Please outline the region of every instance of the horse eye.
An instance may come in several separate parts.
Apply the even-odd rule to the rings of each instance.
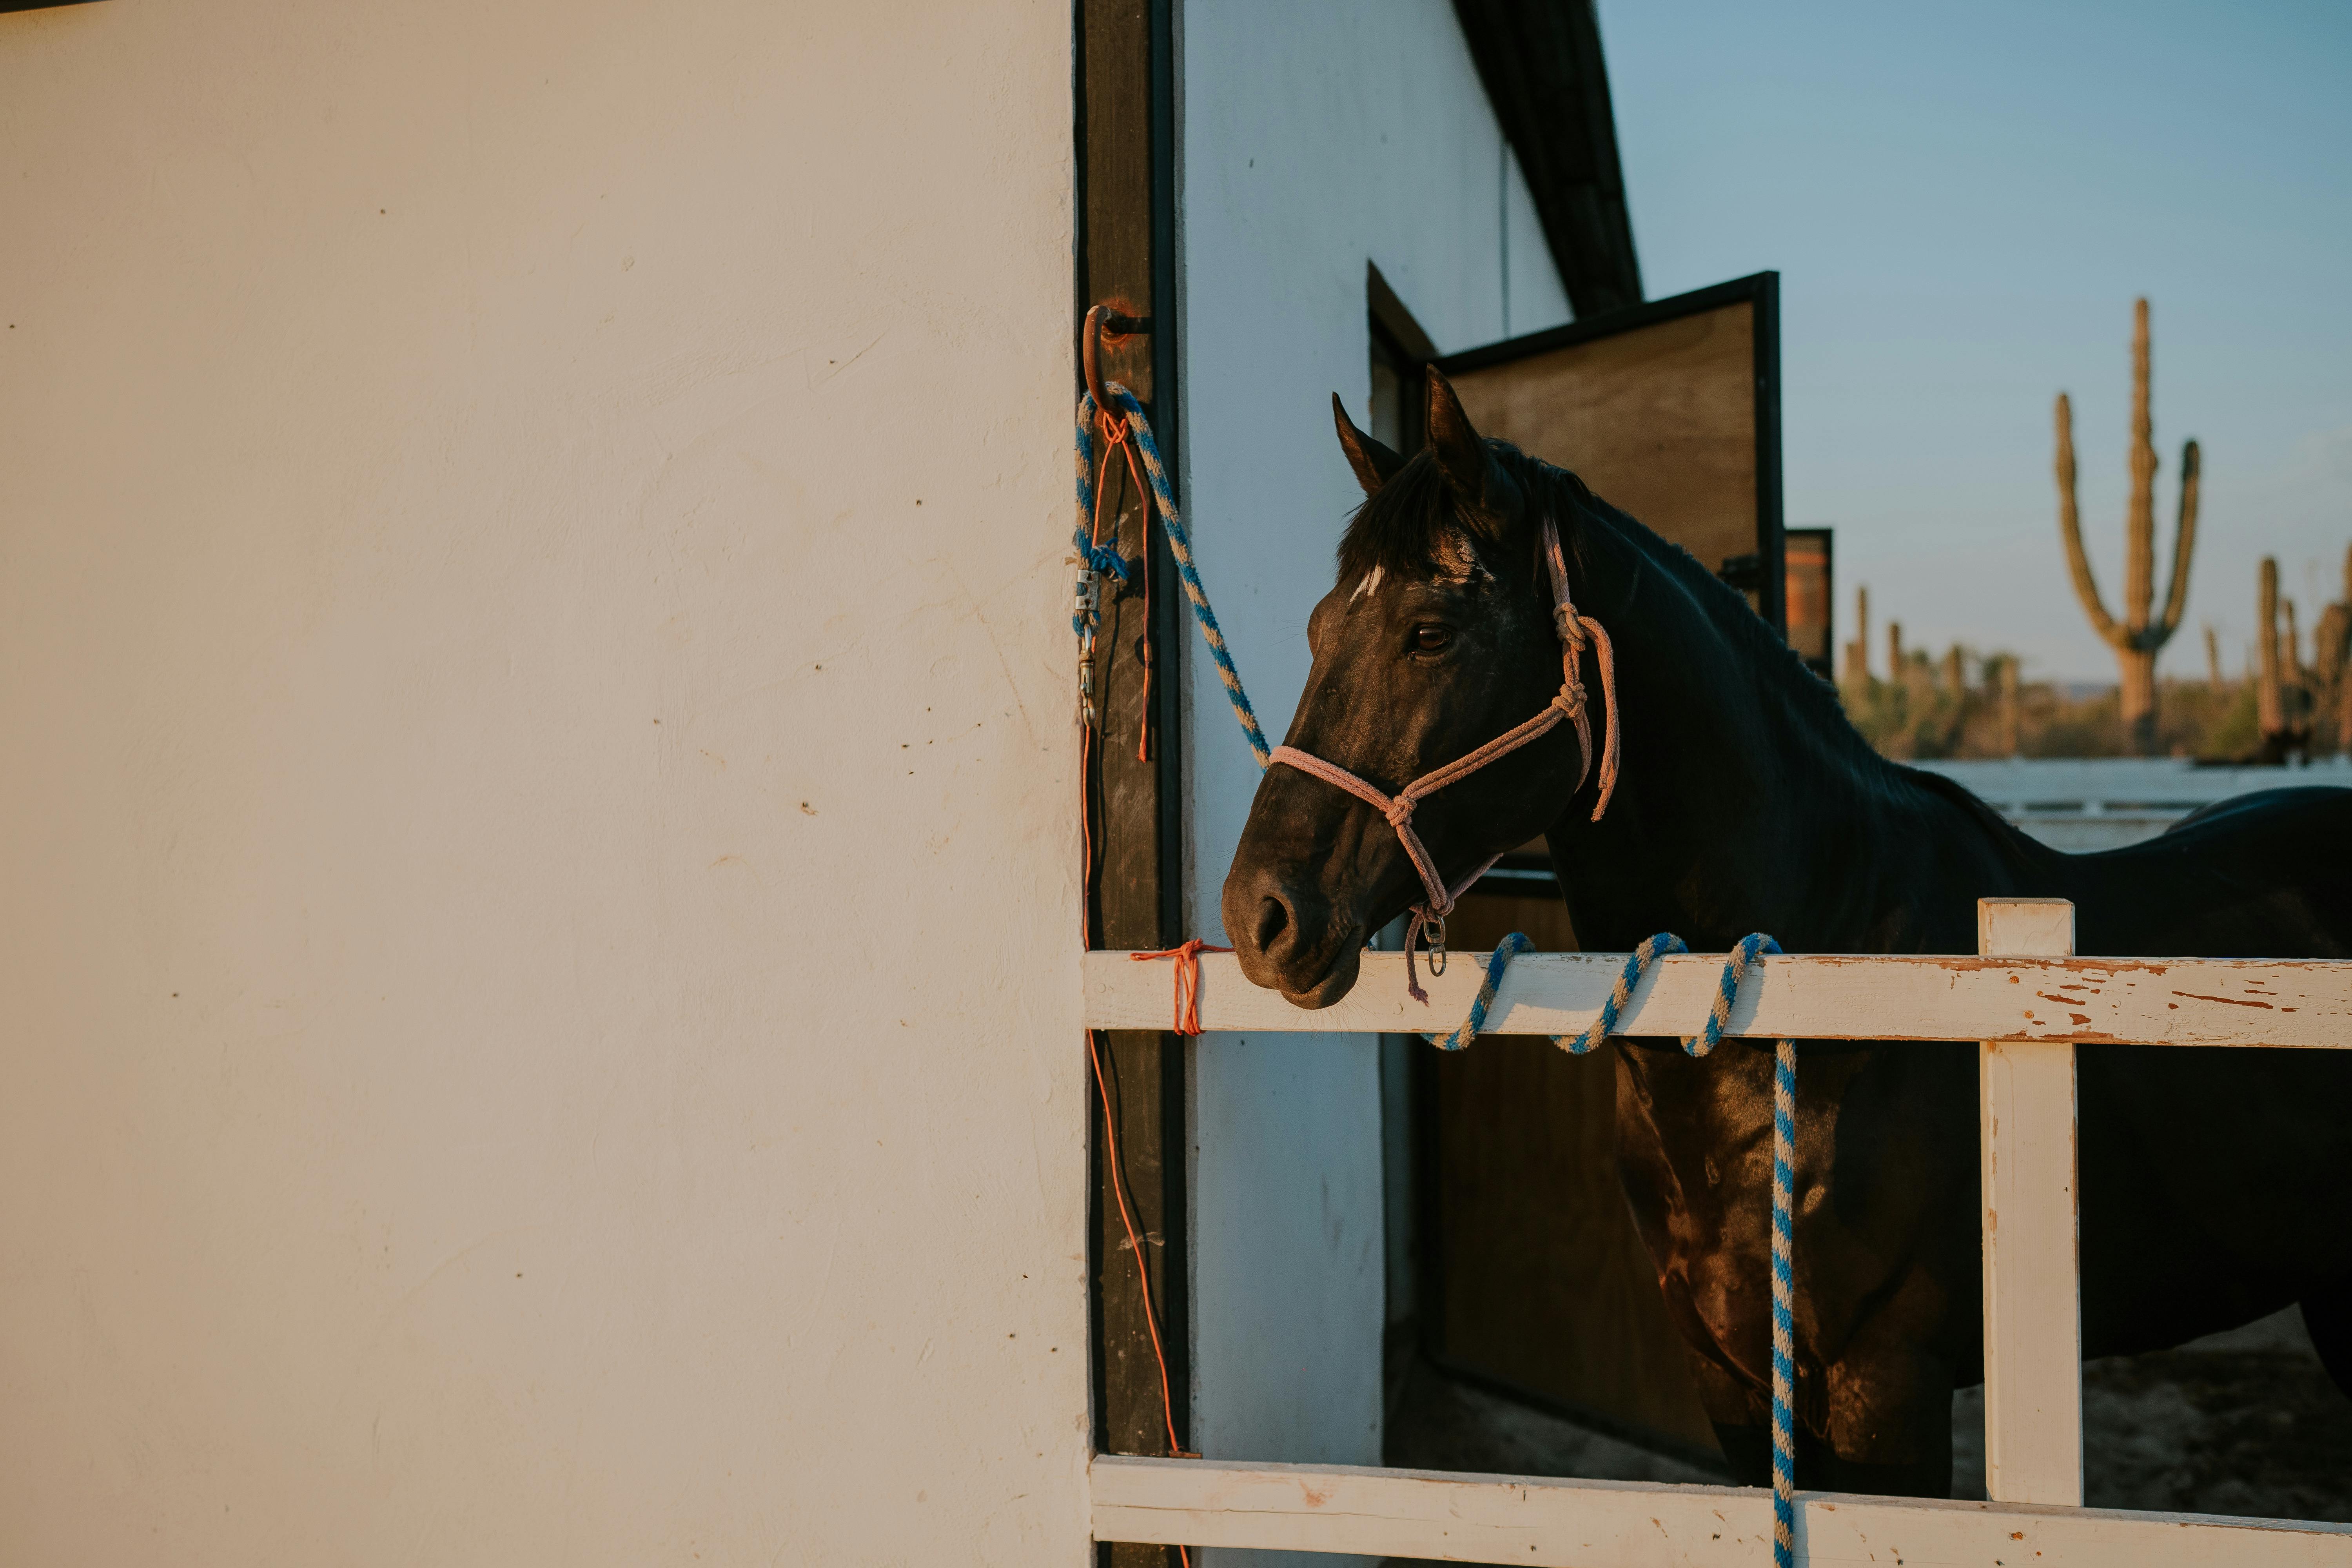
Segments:
[[[1414,634],[1414,648],[1420,652],[1440,652],[1449,646],[1454,637],[1453,629],[1441,626],[1423,626],[1416,628]]]

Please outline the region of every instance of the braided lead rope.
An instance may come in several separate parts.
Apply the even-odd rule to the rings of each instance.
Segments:
[[[1573,1056],[1587,1054],[1616,1031],[1620,1018],[1644,973],[1659,957],[1686,953],[1689,950],[1679,937],[1663,931],[1643,941],[1630,954],[1596,1020],[1578,1036],[1550,1037],[1554,1044]],[[1448,1051],[1465,1048],[1482,1032],[1506,969],[1512,959],[1533,949],[1533,942],[1522,932],[1507,934],[1488,959],[1486,973],[1465,1022],[1446,1036],[1424,1035],[1433,1045]],[[1685,1050],[1694,1057],[1706,1057],[1719,1041],[1723,1022],[1712,1010],[1704,1034],[1682,1040]],[[1735,949],[1732,961],[1738,961],[1739,950]],[[1730,982],[1736,993],[1737,980]]]
[[[1771,1401],[1775,1568],[1794,1568],[1794,1457],[1793,1187],[1797,1047],[1792,1037],[1775,1043],[1770,1260],[1772,1342]],[[1642,942],[1630,955],[1596,1021],[1576,1037],[1553,1037],[1553,1043],[1574,1056],[1587,1053],[1613,1033],[1642,977],[1658,957],[1689,951],[1673,933],[1658,933]],[[1782,952],[1774,938],[1758,931],[1742,939],[1726,958],[1703,1033],[1682,1040],[1683,1048],[1695,1058],[1706,1057],[1719,1045],[1741,983],[1759,956]],[[1483,1029],[1507,965],[1534,945],[1523,932],[1507,934],[1489,958],[1481,985],[1463,1023],[1448,1035],[1423,1037],[1443,1050],[1463,1050]]]
[[[1795,1453],[1793,1436],[1794,1328],[1793,1323],[1793,1160],[1796,1077],[1796,1043],[1785,1037],[1776,1043],[1771,1261],[1772,1276],[1772,1423],[1776,1568],[1793,1568]]]
[[[1796,1048],[1794,1038],[1782,1037],[1776,1041],[1775,1054],[1770,1254],[1772,1342],[1771,1401],[1776,1568],[1793,1568],[1795,1457],[1793,1436],[1794,1328],[1793,1318],[1793,1184]],[[1710,1045],[1718,1039],[1747,970],[1760,953],[1782,952],[1770,936],[1759,932],[1744,937],[1724,965],[1707,1027]]]
[[[1090,392],[1081,392],[1077,403],[1078,491],[1082,528],[1092,505],[1092,422],[1098,412],[1124,422],[1142,462],[1182,584],[1237,721],[1261,769],[1270,765],[1271,753],[1205,592],[1163,463],[1142,405],[1123,384],[1112,381],[1106,386],[1115,408],[1098,411]],[[1117,575],[1124,583],[1128,563],[1121,557]]]

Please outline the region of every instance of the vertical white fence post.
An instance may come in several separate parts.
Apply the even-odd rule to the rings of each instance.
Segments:
[[[2083,1500],[2075,1060],[2070,1043],[1980,1043],[1980,1111],[1987,1490],[1995,1501],[2081,1506]],[[1979,902],[1979,954],[1990,956],[2061,956],[2074,953],[2074,908],[2066,900],[1986,899]]]

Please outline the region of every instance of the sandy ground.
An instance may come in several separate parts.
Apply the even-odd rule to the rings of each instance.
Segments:
[[[2175,1351],[2089,1363],[2084,1367],[2085,1501],[2089,1506],[2352,1522],[2352,1402],[2335,1389],[2314,1352],[2298,1311],[2293,1309],[2239,1330],[2202,1339]],[[1954,1408],[1955,1496],[1984,1497],[1981,1388],[1957,1396]]]
[[[2352,1522],[2352,1402],[2336,1389],[2314,1354],[2298,1313],[2290,1311],[2165,1352],[2094,1362],[2084,1365],[2085,1502],[2095,1507]],[[1388,1462],[1393,1466],[1492,1473],[1720,1484],[1721,1474],[1628,1443],[1442,1377],[1424,1366],[1412,1372],[1391,1422]],[[1971,1388],[1955,1398],[1955,1497],[1983,1498],[1982,1390]]]

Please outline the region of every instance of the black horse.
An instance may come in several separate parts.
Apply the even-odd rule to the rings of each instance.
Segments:
[[[1430,374],[1426,450],[1406,461],[1339,418],[1341,442],[1368,495],[1339,546],[1339,581],[1309,618],[1312,671],[1288,740],[1390,792],[1531,716],[1559,689],[1560,663],[1537,542],[1543,516],[1561,531],[1577,605],[1613,637],[1623,764],[1612,805],[1598,823],[1567,725],[1429,798],[1413,821],[1446,878],[1544,833],[1581,942],[1618,952],[1666,930],[1705,952],[1764,930],[1792,952],[1972,953],[1980,896],[2063,896],[2076,904],[2078,952],[2124,955],[2352,957],[2352,789],[2273,790],[2207,809],[2155,841],[2105,854],[2068,856],[2027,838],[1958,784],[1879,758],[1845,720],[1837,700],[1731,588],[1569,474],[1475,434],[1444,380]],[[2083,1350],[2089,1357],[2160,1349],[2298,1303],[2332,1377],[2352,1393],[2352,1052],[2084,1046],[2078,1053]],[[1951,1394],[1982,1378],[1977,1057],[1974,1044],[1807,1042],[1801,1046],[1796,1233],[1800,1484],[1838,1490],[1948,1496]],[[1769,1482],[1769,1206],[1772,1056],[1749,1045],[1692,1060],[1670,1040],[1622,1039],[1616,1049],[1618,1166],[1712,1421],[1738,1475]],[[1223,894],[1223,921],[1248,978],[1310,1008],[1330,1005],[1354,984],[1363,942],[1423,892],[1388,821],[1351,795],[1282,765],[1265,774]]]

